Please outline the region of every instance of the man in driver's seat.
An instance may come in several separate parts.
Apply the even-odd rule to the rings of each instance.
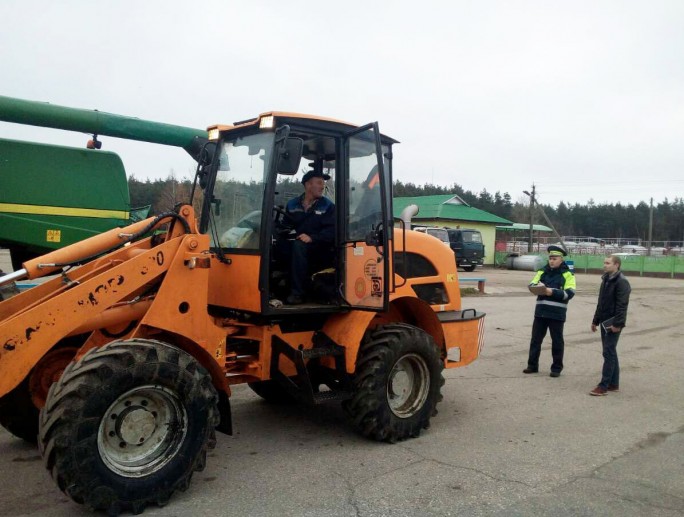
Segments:
[[[312,169],[304,175],[301,181],[305,189],[304,193],[288,202],[286,206],[286,224],[290,224],[295,229],[295,239],[292,243],[290,275],[291,288],[290,293],[286,300],[286,304],[299,304],[303,303],[310,279],[312,266],[332,261],[330,254],[330,248],[335,238],[335,204],[323,195],[326,181],[331,177],[322,171],[322,163],[315,163]]]

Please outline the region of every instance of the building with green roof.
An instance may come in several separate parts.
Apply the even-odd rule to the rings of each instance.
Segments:
[[[467,228],[479,230],[482,235],[485,246],[485,253],[484,264],[489,265],[494,265],[495,240],[496,226],[509,225],[513,224],[511,221],[471,206],[457,195],[451,194],[440,195],[409,197],[398,197],[393,199],[393,212],[394,218],[399,218],[406,207],[417,204],[419,212],[412,218],[412,226],[431,226],[453,228]]]

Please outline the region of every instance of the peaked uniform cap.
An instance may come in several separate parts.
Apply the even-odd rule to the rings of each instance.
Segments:
[[[547,251],[550,256],[560,256],[564,257],[567,256],[567,252],[561,247],[556,245],[552,245],[548,246]]]

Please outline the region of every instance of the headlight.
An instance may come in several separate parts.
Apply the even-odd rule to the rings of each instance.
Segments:
[[[260,129],[270,129],[274,127],[274,117],[272,116],[265,116],[260,119]]]

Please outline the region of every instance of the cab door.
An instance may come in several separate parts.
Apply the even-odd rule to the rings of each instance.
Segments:
[[[388,239],[391,231],[387,191],[389,187],[386,182],[383,165],[381,141],[377,123],[371,123],[345,135],[344,158],[347,172],[344,193],[344,212],[341,236],[342,269],[343,273],[342,293],[347,304],[358,309],[381,311],[387,309],[389,297],[389,282]]]

